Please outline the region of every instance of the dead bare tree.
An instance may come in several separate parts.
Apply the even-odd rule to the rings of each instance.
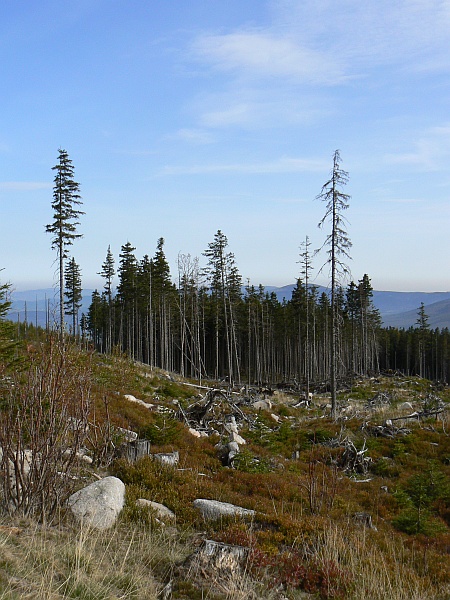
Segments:
[[[344,261],[350,258],[349,251],[352,245],[345,228],[346,220],[343,214],[348,208],[350,196],[340,189],[348,182],[348,173],[340,168],[341,159],[339,150],[336,150],[333,157],[333,167],[330,179],[323,186],[320,194],[316,198],[326,202],[326,213],[318,225],[321,229],[327,221],[331,222],[331,231],[327,236],[322,248],[326,247],[328,256],[325,265],[329,265],[331,284],[331,334],[330,357],[330,378],[332,413],[333,418],[336,418],[337,400],[337,379],[339,323],[338,306],[338,292],[342,278],[349,273],[349,268]]]

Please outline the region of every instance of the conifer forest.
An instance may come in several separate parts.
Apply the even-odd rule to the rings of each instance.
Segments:
[[[280,303],[273,292],[268,294],[262,286],[244,286],[233,255],[228,249],[226,236],[219,230],[205,252],[206,266],[201,269],[197,258],[179,254],[177,269],[178,284],[172,283],[170,268],[164,254],[164,239],[159,239],[154,257],[135,258],[133,245],[127,243],[121,247],[117,272],[118,281],[116,295],[111,294],[111,281],[114,265],[110,251],[101,269],[105,282],[104,291],[94,291],[87,316],[81,319],[83,335],[89,337],[97,350],[104,352],[121,351],[137,360],[196,379],[211,377],[241,383],[264,385],[296,381],[305,385],[320,384],[328,380],[331,360],[330,347],[332,308],[329,294],[298,278],[291,298]],[[450,336],[448,330],[430,330],[425,312],[418,310],[418,326],[405,330],[382,328],[379,313],[372,301],[373,292],[369,276],[364,274],[361,279],[338,288],[336,301],[337,317],[337,377],[342,380],[353,374],[367,375],[382,371],[399,371],[448,382],[450,361],[449,348]]]
[[[244,282],[225,234],[219,229],[200,258],[179,253],[175,272],[171,271],[164,252],[164,239],[159,237],[153,256],[137,257],[130,241],[121,246],[117,262],[109,246],[98,272],[104,281],[103,289],[94,291],[88,313],[80,315],[82,292],[81,269],[68,249],[83,235],[77,231],[82,216],[80,186],[74,179],[74,167],[66,151],[60,148],[58,162],[54,167],[53,222],[45,227],[53,235],[51,247],[57,251],[60,300],[59,328],[64,329],[64,313],[69,319],[72,334],[91,344],[99,351],[125,353],[133,359],[198,380],[210,377],[232,383],[266,385],[295,382],[305,388],[326,386],[335,400],[337,383],[353,375],[365,375],[382,371],[415,374],[434,380],[448,382],[450,370],[449,329],[431,330],[424,305],[418,308],[416,326],[407,330],[382,327],[380,314],[373,304],[373,289],[367,273],[355,282],[350,277],[351,244],[345,212],[350,206],[350,196],[344,192],[350,175],[342,169],[340,152],[335,150],[329,178],[316,198],[325,203],[325,213],[318,225],[326,234],[321,250],[312,250],[308,235],[300,244],[296,284],[291,297],[280,302],[274,294]],[[329,286],[325,291],[312,283],[316,268],[329,274]]]

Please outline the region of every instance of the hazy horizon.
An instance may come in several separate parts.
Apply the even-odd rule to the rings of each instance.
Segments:
[[[55,294],[57,291],[57,284],[36,286],[33,287],[17,286],[11,281],[11,292],[28,292],[48,290],[55,290]],[[438,293],[450,293],[450,289],[444,290],[428,290],[420,289],[402,290],[384,289],[374,288],[374,291],[402,293],[425,293],[429,294]],[[94,285],[85,285],[83,282],[83,291],[96,290],[102,291],[105,282],[99,279]],[[295,281],[281,285],[262,284],[265,288],[269,288],[273,287],[279,289],[293,285],[295,285]],[[309,285],[317,285],[327,287],[327,282],[323,283],[312,283]],[[256,288],[261,282],[253,282]],[[115,286],[113,284],[113,290],[115,290]]]

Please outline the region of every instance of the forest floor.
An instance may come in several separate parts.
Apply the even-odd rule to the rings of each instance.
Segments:
[[[450,388],[420,378],[389,374],[369,378],[355,377],[339,390],[337,418],[332,420],[329,395],[325,389],[314,390],[310,403],[296,387],[264,389],[244,385],[232,390],[218,382],[190,380],[118,357],[93,356],[91,429],[108,433],[108,439],[88,438],[85,451],[97,457],[100,443],[110,450],[92,465],[83,464],[74,487],[81,487],[105,474],[115,475],[126,484],[126,502],[115,527],[102,533],[80,527],[63,510],[45,526],[30,518],[4,515],[0,524],[0,599],[55,599],[59,598],[104,599],[267,599],[328,598],[412,600],[450,599]],[[235,516],[206,521],[192,504],[200,498],[224,502],[255,511],[250,521]],[[245,549],[245,562],[229,567],[197,560],[206,541]],[[116,456],[123,430],[136,432],[139,440],[150,441],[150,455],[133,462]],[[136,504],[142,498],[165,505],[177,516],[174,522],[164,524],[151,509]],[[171,467],[154,460],[154,454],[178,452],[178,462]],[[229,440],[237,440],[234,453],[229,454]]]

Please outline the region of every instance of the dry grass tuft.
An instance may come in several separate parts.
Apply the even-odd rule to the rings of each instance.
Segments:
[[[15,599],[52,600],[63,598],[79,598],[85,600],[120,599],[157,600],[164,579],[169,578],[174,566],[189,553],[190,547],[171,532],[126,526],[119,526],[103,533],[85,527],[78,530],[63,528],[44,528],[28,524],[19,535],[0,531],[1,560],[0,565],[0,599]]]

